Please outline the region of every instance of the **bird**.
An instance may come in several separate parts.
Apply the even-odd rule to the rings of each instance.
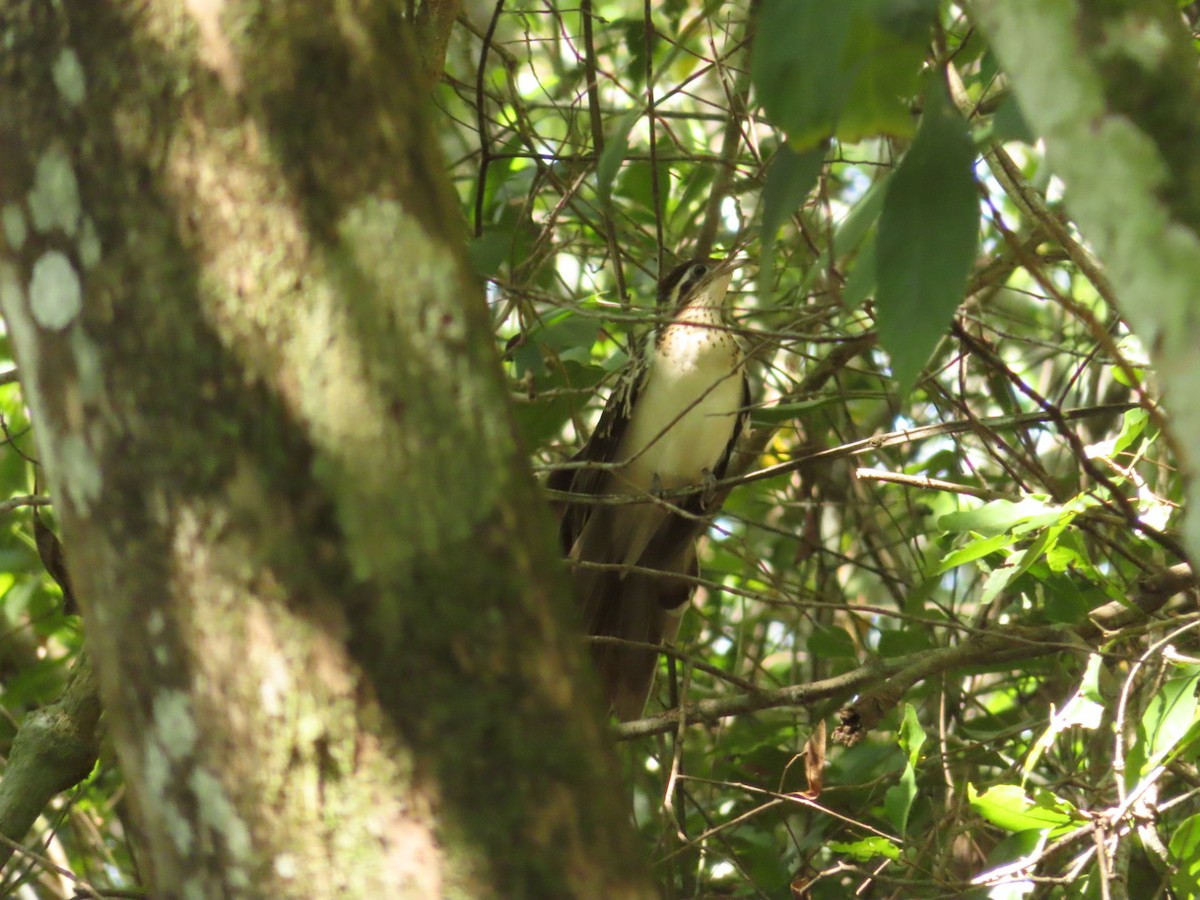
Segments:
[[[750,401],[745,348],[731,327],[728,308],[730,280],[740,261],[696,257],[678,265],[659,283],[658,300],[664,323],[649,336],[626,377],[613,389],[593,432],[571,463],[551,474],[548,487],[574,495],[561,508],[560,541],[571,568],[586,635],[620,640],[592,641],[592,658],[612,714],[623,722],[642,716],[657,670],[658,647],[673,640],[693,592],[698,571],[696,543],[720,505],[714,482],[724,476],[747,420]],[[616,498],[619,502],[597,501],[596,497]]]

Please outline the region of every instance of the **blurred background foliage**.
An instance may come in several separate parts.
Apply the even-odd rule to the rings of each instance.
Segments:
[[[694,701],[779,696],[782,690],[868,670],[855,688],[674,727],[624,742],[634,815],[667,898],[1065,897],[1200,896],[1196,685],[1200,675],[1194,595],[1177,593],[1164,608],[1102,631],[1091,624],[1094,610],[1130,607],[1183,558],[1176,540],[1182,486],[1144,350],[1125,326],[1113,291],[1061,204],[1062,192],[983,38],[959,5],[935,0],[744,1],[465,0],[432,101],[448,169],[461,199],[471,263],[486,281],[497,346],[511,382],[514,418],[536,471],[544,474],[577,450],[638,342],[656,321],[654,280],[682,257],[739,254],[755,261],[736,275],[736,320],[752,355],[754,429],[725,506],[702,544],[702,586],[647,712]],[[6,515],[0,551],[0,750],[26,711],[56,698],[80,636],[35,551],[28,508]],[[138,882],[122,838],[120,777],[103,761],[92,778],[42,817],[37,852],[94,882],[122,888]],[[9,452],[0,456],[0,489],[13,498],[34,493],[36,467],[19,385],[0,387]],[[72,896],[73,885],[26,857],[7,866],[0,896]],[[894,686],[860,728],[838,710]]]

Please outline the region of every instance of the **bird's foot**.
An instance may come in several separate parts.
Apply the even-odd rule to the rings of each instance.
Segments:
[[[702,471],[700,500],[702,509],[709,510],[716,499],[717,479],[713,472],[710,469],[706,468]]]

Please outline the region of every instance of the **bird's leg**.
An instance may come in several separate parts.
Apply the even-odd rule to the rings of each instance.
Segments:
[[[700,497],[701,509],[706,511],[710,509],[716,497],[717,479],[712,471],[707,467],[702,470],[701,484],[702,486]]]

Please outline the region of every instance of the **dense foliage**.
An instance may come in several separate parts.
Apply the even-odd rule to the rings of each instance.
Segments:
[[[985,39],[958,5],[930,0],[633,2],[468,2],[434,97],[445,152],[470,231],[469,259],[488,283],[498,350],[511,377],[514,421],[540,474],[563,462],[587,435],[610,388],[655,317],[654,278],[682,257],[739,254],[754,260],[735,280],[739,331],[752,351],[753,429],[702,551],[701,585],[647,715],[682,704],[684,714],[621,727],[636,820],[667,897],[1200,897],[1198,648],[1192,579],[1178,535],[1183,492],[1169,425],[1144,348],[1122,319],[1121,301],[1061,202],[1061,190]],[[28,509],[9,514],[0,554],[3,701],[0,747],[8,748],[23,714],[57,697],[81,640],[37,554]],[[103,760],[90,780],[45,813],[36,836],[40,854],[8,865],[0,896],[70,897],[76,889],[51,862],[97,884],[138,884],[122,831],[119,775]],[[0,387],[7,453],[0,456],[0,490],[14,498],[40,489],[19,385]]]
[[[705,720],[656,726],[627,746],[637,819],[672,896],[1101,896],[1111,878],[1139,884],[1138,896],[1193,895],[1196,685],[1192,607],[1122,618],[1129,604],[1162,605],[1183,555],[1176,536],[1181,486],[1145,351],[1123,322],[1119,300],[1061,204],[1061,191],[984,38],[957,6],[883,1],[848,4],[766,2],[757,21],[745,4],[658,3],[649,21],[641,4],[599,3],[569,10],[529,2],[492,9],[452,59],[438,102],[461,126],[446,140],[474,234],[473,261],[490,280],[498,339],[510,369],[518,425],[540,468],[562,461],[587,434],[619,370],[654,319],[653,276],[688,255],[741,253],[755,260],[735,286],[741,333],[754,350],[756,444],[705,544],[702,587],[649,714],[681,695]],[[823,769],[811,736],[823,722],[830,733]],[[815,701],[788,688],[831,684]],[[821,778],[806,782],[806,750]]]

